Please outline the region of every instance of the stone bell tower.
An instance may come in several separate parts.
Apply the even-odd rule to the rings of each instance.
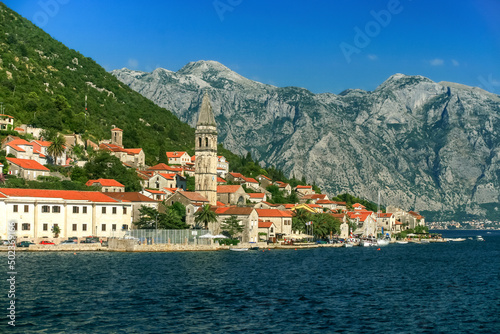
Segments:
[[[195,191],[206,197],[209,201],[209,205],[216,205],[217,199],[217,131],[216,124],[209,97],[206,91],[203,98],[195,133],[195,153],[196,157],[195,164]]]

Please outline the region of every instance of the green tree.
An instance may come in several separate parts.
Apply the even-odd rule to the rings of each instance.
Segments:
[[[139,191],[142,189],[139,178],[135,170],[126,168],[117,157],[112,156],[108,153],[103,151],[99,151],[85,164],[84,168],[87,173],[89,179],[98,179],[100,178],[113,179],[125,185],[125,191]]]
[[[297,209],[294,216],[292,219],[292,230],[294,231],[298,231],[303,234],[306,230],[306,223],[312,220],[312,214],[308,211],[304,209]]]
[[[65,142],[65,137],[60,134],[59,134],[53,138],[51,143],[49,147],[47,148],[47,152],[52,158],[55,165],[56,162],[58,157],[62,156],[63,152],[64,154],[65,146],[64,148]]]
[[[221,225],[221,230],[226,232],[227,235],[231,238],[242,232],[243,232],[244,228],[241,224],[240,226],[240,221],[236,216],[232,215],[224,220]]]
[[[54,235],[54,238],[58,238],[61,231],[58,225],[54,225],[51,230]]]
[[[171,207],[167,207],[164,213],[159,212],[156,208],[149,207],[145,206],[141,206],[139,210],[140,216],[139,220],[134,224],[140,229],[184,229],[188,228],[176,211],[176,210]]]
[[[195,213],[195,222],[202,225],[204,229],[208,229],[208,224],[217,222],[217,214],[213,211],[211,209],[210,205],[206,204]]]

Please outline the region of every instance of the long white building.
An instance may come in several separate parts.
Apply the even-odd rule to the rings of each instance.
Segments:
[[[8,226],[12,221],[15,225],[18,240],[34,240],[40,238],[55,238],[52,229],[56,224],[60,230],[59,238],[77,237],[82,238],[87,236],[110,237],[131,228],[132,203],[115,199],[100,192],[62,190],[21,189],[7,188],[0,188],[0,237],[6,240],[8,233]]]

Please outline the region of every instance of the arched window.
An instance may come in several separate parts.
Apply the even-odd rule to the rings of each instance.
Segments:
[[[205,138],[206,146],[207,148],[209,146],[208,141],[208,137]]]
[[[202,138],[201,137],[197,138],[199,139],[199,147],[203,146],[202,145]]]

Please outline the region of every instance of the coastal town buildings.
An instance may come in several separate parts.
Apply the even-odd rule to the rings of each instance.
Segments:
[[[26,159],[22,159],[7,157],[7,160],[9,164],[9,174],[14,175],[27,180],[36,180],[40,176],[49,176],[50,170],[46,167],[42,165],[38,162],[34,160]]]
[[[101,192],[62,190],[56,190],[0,188],[0,235],[3,240],[7,238],[9,222],[15,225],[15,233],[19,241],[26,239],[33,240],[45,238],[51,238],[55,236],[52,230],[55,225],[60,228],[59,238],[77,237],[81,238],[91,235],[106,237],[113,236],[114,231],[129,230],[131,226],[131,203],[114,199]]]
[[[99,188],[101,192],[124,192],[125,190],[125,186],[119,182],[113,179],[101,179],[103,178],[95,180],[90,180],[86,182],[86,185],[90,187],[90,186],[94,186]]]

